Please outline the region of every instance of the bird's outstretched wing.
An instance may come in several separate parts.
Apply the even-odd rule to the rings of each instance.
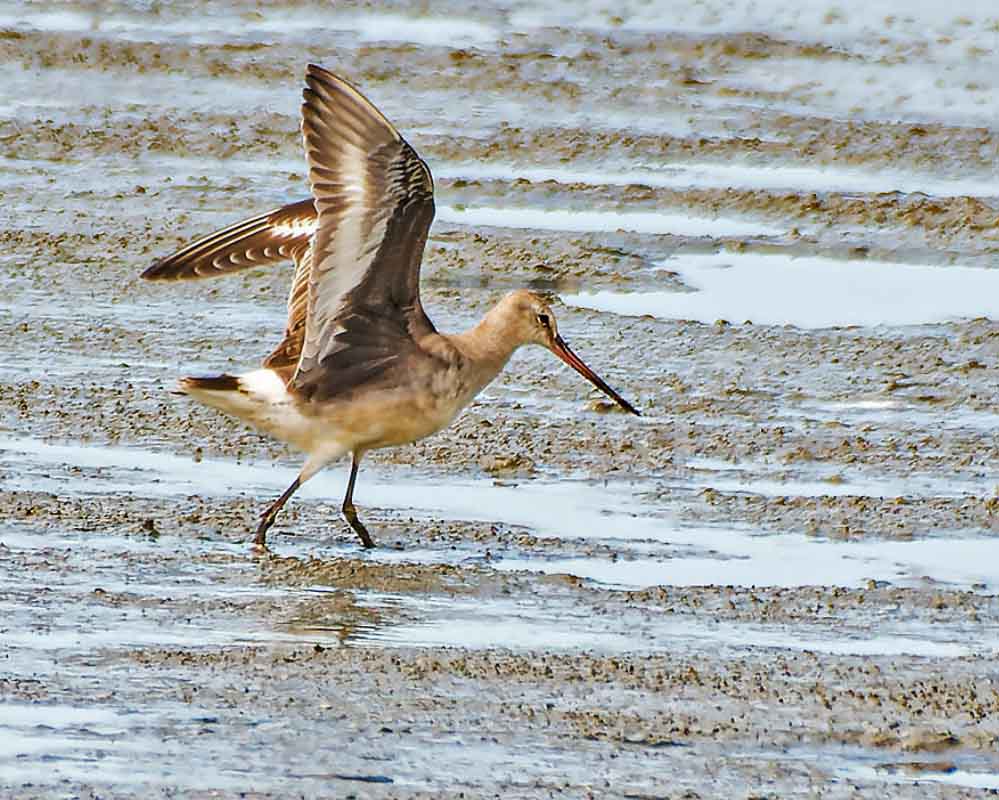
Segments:
[[[162,281],[198,279],[216,277],[247,268],[271,265],[293,259],[307,247],[317,227],[318,217],[313,200],[309,198],[265,213],[229,226],[200,239],[169,256],[158,260],[142,273],[144,279]]]
[[[223,276],[235,271],[293,260],[296,270],[288,300],[288,317],[284,338],[263,363],[308,396],[340,393],[371,379],[414,351],[416,339],[435,330],[422,309],[419,294],[419,271],[427,236],[434,215],[433,182],[428,167],[381,113],[353,85],[317,66],[309,65],[303,107],[303,133],[314,199],[303,200],[234,224],[213,233],[156,262],[142,273],[144,279],[162,281],[199,279]]]
[[[313,201],[309,199],[292,204],[227,227],[195,242],[174,254],[156,262],[142,274],[143,278],[162,281],[199,279],[222,276],[238,270],[256,266],[265,266],[289,260],[294,262],[296,269],[287,303],[288,317],[283,339],[264,361],[264,366],[275,370],[287,383],[296,371],[304,338],[311,256],[311,239],[319,221]]]
[[[426,165],[386,118],[352,85],[318,66],[309,65],[304,93],[302,128],[318,222],[312,241],[304,338],[299,363],[291,385],[302,394],[323,396],[345,392],[389,369],[412,350],[417,339],[435,330],[421,306],[419,290],[420,263],[434,212],[432,175]]]

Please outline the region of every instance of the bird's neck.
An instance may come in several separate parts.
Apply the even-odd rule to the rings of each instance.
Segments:
[[[476,393],[493,380],[502,370],[520,343],[509,329],[508,318],[493,308],[474,328],[449,337],[467,359],[467,378],[474,387]]]

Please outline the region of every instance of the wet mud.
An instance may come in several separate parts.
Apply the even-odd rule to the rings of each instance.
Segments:
[[[792,20],[775,10],[769,27],[750,3],[571,5],[405,4],[189,2],[121,3],[0,3],[0,214],[0,793],[11,798],[100,797],[978,797],[999,790],[999,556],[999,451],[995,440],[999,323],[979,312],[953,269],[957,313],[948,319],[811,326],[760,323],[743,314],[698,320],[582,307],[585,293],[704,292],[681,267],[710,256],[733,275],[756,256],[830,259],[858,269],[992,267],[997,227],[994,22],[972,8],[887,19],[858,4],[812,5]],[[305,486],[271,531],[271,552],[255,553],[249,543],[259,513],[294,477],[300,457],[233,421],[169,393],[177,376],[251,369],[281,335],[290,269],[252,270],[218,282],[163,286],[138,280],[150,260],[231,221],[306,195],[297,113],[305,62],[317,61],[354,79],[403,131],[437,174],[438,213],[424,260],[423,302],[442,331],[465,329],[507,290],[524,285],[549,294],[572,347],[644,414],[622,415],[544,352],[524,351],[449,430],[409,447],[368,455],[354,499],[380,547],[365,553],[339,515],[346,465],[332,467]],[[778,315],[797,300],[786,286],[760,283],[753,301]],[[913,291],[900,279],[886,297]]]

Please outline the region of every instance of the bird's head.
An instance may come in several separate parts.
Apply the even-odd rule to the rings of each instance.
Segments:
[[[536,345],[546,348],[592,383],[625,410],[638,416],[640,412],[608,385],[573,352],[559,334],[556,318],[548,302],[537,294],[524,289],[509,293],[500,304],[508,326],[509,335],[519,345]]]

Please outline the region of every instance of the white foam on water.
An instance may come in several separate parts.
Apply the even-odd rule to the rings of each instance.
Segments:
[[[524,207],[484,207],[462,208],[438,205],[437,217],[439,221],[468,226],[480,226],[578,232],[601,232],[624,231],[652,235],[669,235],[689,237],[772,237],[783,235],[787,230],[762,223],[724,217],[710,218],[687,215],[649,212],[578,211]]]
[[[562,301],[569,305],[631,316],[649,315],[669,319],[694,320],[708,324],[723,319],[736,323],[751,321],[755,324],[791,325],[803,328],[826,328],[843,326],[916,325],[979,317],[999,318],[999,270],[967,267],[943,267],[870,261],[843,261],[821,257],[794,257],[782,254],[722,253],[710,255],[684,255],[659,263],[664,268],[676,273],[694,292],[661,292],[623,293],[607,291],[562,295]]]

